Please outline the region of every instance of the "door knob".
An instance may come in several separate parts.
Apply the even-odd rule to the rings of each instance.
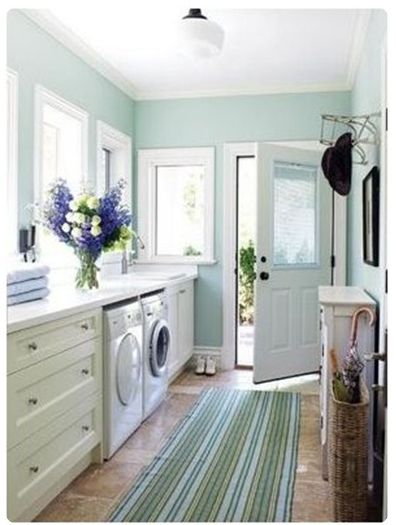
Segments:
[[[268,259],[264,256],[262,256],[260,260],[261,260],[262,263],[265,263],[267,260]]]
[[[260,279],[263,280],[268,280],[269,278],[269,274],[268,272],[264,272],[264,271],[260,273]]]

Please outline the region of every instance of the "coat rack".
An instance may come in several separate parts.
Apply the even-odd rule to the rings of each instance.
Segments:
[[[358,116],[349,116],[325,114],[322,117],[320,143],[329,146],[333,146],[339,136],[347,131],[352,133],[353,150],[358,155],[358,159],[353,161],[357,164],[367,164],[367,160],[364,145],[375,145],[379,143],[378,132],[378,128],[375,120],[381,116],[380,112]]]

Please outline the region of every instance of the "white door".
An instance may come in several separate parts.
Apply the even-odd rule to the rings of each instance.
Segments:
[[[320,169],[321,152],[257,143],[256,157],[257,161],[257,274],[255,300],[254,381],[255,383],[317,371],[320,363],[319,340],[318,286],[331,284],[331,190]]]

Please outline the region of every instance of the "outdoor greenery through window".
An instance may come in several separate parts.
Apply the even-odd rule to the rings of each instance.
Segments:
[[[156,166],[156,186],[157,190],[156,207],[156,255],[191,256],[201,256],[204,251],[204,167],[199,165],[192,166]]]

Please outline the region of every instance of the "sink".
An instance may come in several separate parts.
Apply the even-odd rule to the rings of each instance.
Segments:
[[[128,275],[129,278],[134,279],[150,281],[160,281],[175,280],[180,278],[185,277],[186,273],[173,273],[165,272],[161,273],[155,272],[141,272],[132,270]]]

